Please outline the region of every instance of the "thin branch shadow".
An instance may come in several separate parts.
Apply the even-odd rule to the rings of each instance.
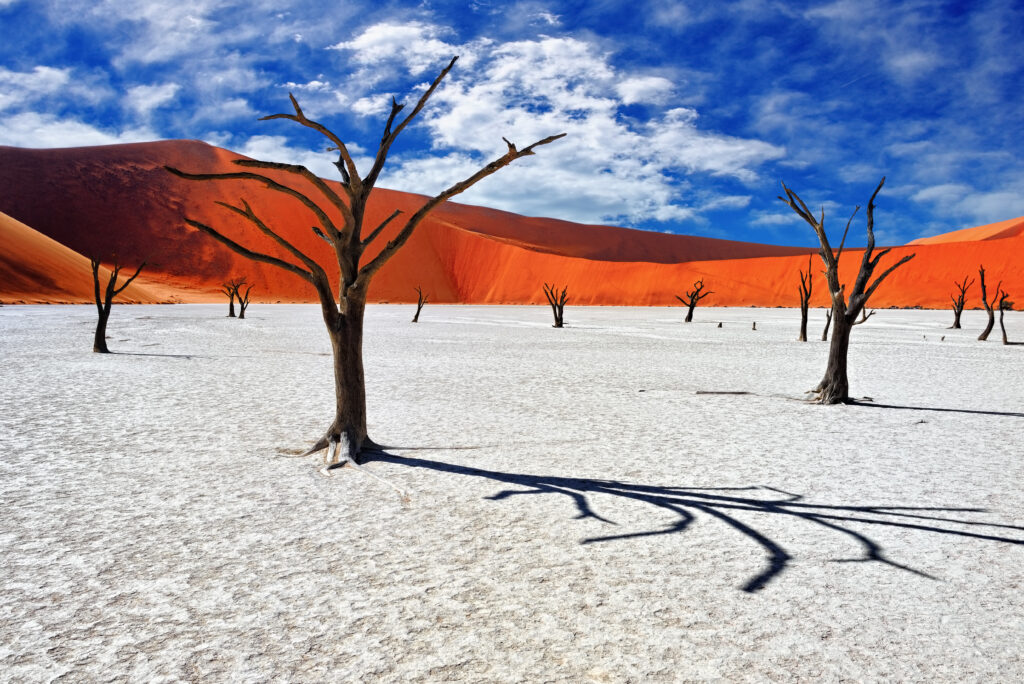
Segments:
[[[985,513],[987,509],[943,506],[931,507],[844,505],[828,505],[806,502],[803,496],[767,486],[726,487],[689,487],[644,485],[619,481],[501,472],[376,451],[366,454],[368,460],[379,460],[406,466],[486,479],[517,487],[502,490],[486,499],[498,501],[521,495],[555,494],[569,497],[577,511],[576,520],[593,519],[609,525],[617,524],[596,512],[590,499],[594,495],[608,495],[639,502],[673,514],[677,520],[657,529],[592,537],[582,540],[582,545],[682,533],[702,514],[717,520],[737,531],[762,548],[767,556],[765,565],[741,589],[750,593],[759,591],[783,573],[794,558],[784,547],[759,529],[738,519],[738,513],[791,517],[845,535],[861,547],[861,557],[833,559],[836,563],[875,562],[930,579],[935,577],[889,558],[880,544],[851,526],[859,524],[924,531],[948,536],[975,539],[1024,546],[1024,527],[965,519],[966,514]]]
[[[126,355],[143,356],[156,357],[171,358],[188,359],[190,360],[196,358],[209,358],[195,355],[175,354],[148,353],[144,352],[135,352],[113,351],[109,354],[118,355]]]
[[[854,406],[904,410],[942,412],[995,416],[1024,418],[1024,412],[1006,412],[971,409],[959,409],[936,407],[928,407],[897,405],[883,404],[853,400],[847,404]]]

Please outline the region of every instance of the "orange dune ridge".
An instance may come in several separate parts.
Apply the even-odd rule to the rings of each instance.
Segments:
[[[26,225],[0,212],[0,303],[94,303],[94,284],[90,260]],[[114,300],[119,303],[162,303],[169,300],[141,284],[141,275]],[[110,270],[101,264],[99,272],[101,288],[105,288],[110,276]],[[139,266],[135,262],[129,270],[126,266],[118,280],[119,285]]]
[[[243,245],[291,261],[295,261],[248,222],[215,204],[219,201],[237,204],[243,196],[261,218],[304,252],[313,255],[336,277],[331,250],[311,230],[317,219],[301,204],[252,180],[194,182],[176,178],[163,169],[164,164],[200,174],[239,171],[231,161],[241,155],[196,141],[164,141],[129,145],[41,150],[0,147],[0,180],[10,191],[0,198],[0,209],[81,254],[116,254],[127,264],[150,262],[139,281],[152,292],[175,301],[224,301],[219,285],[230,278],[246,275],[256,301],[308,302],[316,299],[311,287],[299,277],[269,265],[251,262],[183,223],[185,215],[212,226]],[[699,277],[713,293],[702,304],[722,306],[797,306],[797,272],[815,250],[666,234],[521,216],[492,209],[449,203],[430,214],[403,249],[379,272],[371,284],[370,302],[414,302],[420,285],[435,303],[543,303],[542,282],[569,286],[570,303],[596,305],[671,305]],[[898,247],[882,261],[881,269],[912,250],[918,257],[894,273],[871,299],[874,306],[946,307],[953,282],[985,265],[993,287],[1000,278],[1009,292],[1024,291],[1024,274],[1009,258],[1024,245],[1024,232],[1007,225],[964,242],[950,242],[966,230],[930,239],[935,243]],[[408,217],[425,202],[423,196],[379,188],[369,206],[365,230],[369,230],[398,208]],[[282,171],[265,173],[320,200],[318,192],[304,181]],[[828,302],[819,258],[814,255],[815,291],[812,303],[820,307]],[[401,217],[388,227],[363,258],[368,261],[401,227]],[[851,282],[861,253],[849,248],[843,258],[843,277]],[[968,294],[968,307],[977,305],[977,287]]]

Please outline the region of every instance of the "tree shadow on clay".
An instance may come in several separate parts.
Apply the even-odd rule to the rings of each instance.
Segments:
[[[962,409],[935,407],[930,407],[899,405],[883,404],[865,401],[852,400],[848,405],[864,407],[871,407],[883,409],[958,413],[966,414],[1024,418],[1024,412],[1007,412],[973,409]]]
[[[875,562],[931,579],[931,575],[890,559],[879,543],[852,527],[856,524],[925,531],[946,536],[968,538],[1024,546],[1024,527],[971,520],[969,514],[986,513],[982,508],[839,505],[816,504],[805,501],[803,496],[764,486],[732,487],[719,488],[655,486],[616,481],[500,472],[381,452],[367,454],[369,461],[376,460],[442,472],[482,478],[515,486],[485,498],[498,501],[521,495],[560,495],[570,498],[577,510],[576,519],[594,519],[610,525],[617,524],[595,512],[591,500],[592,495],[614,496],[642,503],[676,515],[676,521],[657,529],[587,538],[581,544],[602,543],[685,532],[700,514],[717,520],[740,533],[763,549],[767,557],[766,563],[741,589],[746,592],[757,592],[785,572],[793,557],[784,547],[755,526],[738,518],[740,514],[749,519],[751,515],[788,516],[846,536],[860,545],[861,557],[834,559],[842,563]]]

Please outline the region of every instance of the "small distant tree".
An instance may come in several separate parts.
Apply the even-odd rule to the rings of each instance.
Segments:
[[[1009,294],[1007,292],[1000,290],[998,303],[999,307],[999,322],[1002,333],[1002,341],[1004,345],[1010,344],[1007,335],[1004,323],[1004,313],[1008,310],[1012,310],[1013,306],[1013,302],[1008,300]]]
[[[383,240],[383,231],[403,213],[398,209],[377,224],[364,225],[371,194],[385,165],[392,145],[425,106],[456,62],[456,56],[424,90],[410,112],[400,117],[405,105],[393,100],[369,171],[361,175],[345,142],[326,126],[307,117],[292,94],[289,98],[294,112],[269,115],[262,120],[285,119],[315,131],[331,141],[330,151],[339,153],[334,163],[341,176],[341,185],[331,186],[302,165],[247,159],[233,160],[236,170],[220,173],[192,173],[165,166],[166,170],[180,178],[201,182],[231,180],[251,181],[292,198],[315,215],[319,225],[312,230],[327,245],[331,266],[326,267],[286,238],[283,230],[267,225],[244,198],[236,204],[218,202],[224,209],[242,217],[291,256],[289,260],[248,248],[213,227],[187,217],[184,222],[247,258],[283,269],[306,281],[317,293],[323,321],[332,346],[335,394],[334,416],[324,433],[304,455],[327,450],[325,461],[358,464],[360,450],[376,446],[367,433],[365,385],[362,348],[366,301],[372,278],[405,245],[426,216],[438,206],[522,157],[535,154],[534,149],[562,138],[565,134],[552,135],[520,149],[505,138],[508,150],[460,181],[427,199],[401,225],[390,240]],[[306,192],[264,173],[289,174]],[[315,190],[319,203],[306,193]]]
[[[704,285],[702,279],[698,279],[693,285],[694,289],[685,293],[685,299],[677,294],[676,296],[688,309],[684,322],[692,322],[693,311],[699,301],[705,297],[713,293],[713,291],[703,292]]]
[[[830,328],[832,320],[832,309],[826,309],[826,323],[821,336],[821,341],[827,341]]]
[[[554,284],[550,284],[545,283],[543,287],[546,298],[553,311],[554,321],[553,327],[558,328],[563,328],[563,322],[564,308],[567,301],[567,285],[559,294]]]
[[[246,287],[244,294],[240,292],[241,286],[239,284],[239,291],[236,296],[238,297],[239,305],[239,313],[238,317],[240,320],[245,318],[245,314],[250,302],[250,293],[254,286],[252,283]]]
[[[120,287],[116,287],[116,281],[122,267],[114,260],[104,292],[101,297],[99,272],[100,262],[97,258],[90,258],[94,284],[94,296],[98,314],[98,321],[95,333],[93,351],[97,353],[110,353],[106,343],[106,327],[109,318],[114,297],[121,293],[139,274],[147,262],[143,262],[132,276],[125,280]]]
[[[411,322],[415,323],[418,322],[419,315],[423,307],[428,301],[428,297],[422,291],[421,287],[417,286],[415,289],[418,295],[417,308],[414,317]]]
[[[980,265],[979,272],[982,302],[988,315],[986,327],[977,339],[980,341],[986,341],[994,326],[995,319],[994,314],[994,308],[1001,290],[1001,280],[997,285],[992,300],[988,300],[985,279],[985,269]]]
[[[872,281],[870,281],[881,258],[890,252],[891,247],[874,254],[875,243],[873,231],[875,200],[885,181],[883,177],[869,200],[866,219],[867,241],[856,280],[847,300],[846,284],[839,282],[839,262],[851,222],[860,207],[856,208],[848,221],[838,250],[834,251],[829,242],[824,226],[825,216],[823,208],[817,219],[795,192],[782,183],[785,197],[778,197],[813,228],[820,242],[820,254],[825,266],[825,274],[832,301],[833,330],[826,371],[821,381],[814,389],[819,403],[827,404],[846,403],[850,402],[847,363],[850,334],[854,325],[870,297],[889,274],[901,265],[912,259],[915,254],[905,256]]]
[[[957,289],[958,293],[955,297],[951,293],[950,297],[953,304],[954,321],[949,329],[961,329],[961,322],[960,324],[961,315],[965,307],[966,297],[966,292],[974,282],[973,278],[968,284],[968,276],[966,276],[961,283],[954,281],[954,285]]]
[[[799,292],[800,296],[801,323],[798,341],[807,342],[808,308],[813,286],[812,282],[811,259],[809,255],[808,264],[808,268],[805,274],[804,270],[799,270],[800,284]]]
[[[234,302],[239,296],[239,290],[246,280],[244,277],[232,279],[222,284],[221,290],[229,299],[229,312],[228,317],[236,317]]]

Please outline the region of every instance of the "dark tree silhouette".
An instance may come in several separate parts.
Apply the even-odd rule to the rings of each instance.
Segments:
[[[109,318],[114,297],[121,293],[139,274],[147,263],[143,262],[132,276],[125,280],[120,287],[116,287],[116,281],[122,267],[114,260],[108,281],[101,297],[99,272],[100,262],[96,257],[90,259],[94,285],[94,296],[98,314],[98,320],[94,338],[93,351],[97,353],[110,353],[106,343],[106,327]]]
[[[802,269],[799,271],[800,283],[799,289],[800,297],[801,323],[798,341],[807,342],[808,309],[813,287],[812,279],[811,258],[809,255],[808,264],[808,268],[806,274]]]
[[[998,294],[999,322],[1002,334],[1002,341],[1004,345],[1011,344],[1009,343],[1004,323],[1004,313],[1008,310],[1012,310],[1014,302],[1008,301],[1009,293],[1000,290]]]
[[[374,445],[367,434],[365,385],[362,350],[365,305],[371,279],[407,242],[417,227],[434,208],[522,157],[534,154],[534,149],[560,139],[564,134],[549,136],[520,149],[506,139],[507,151],[469,176],[428,199],[405,222],[392,239],[380,246],[375,256],[362,263],[363,256],[371,246],[379,246],[383,230],[403,212],[398,209],[380,223],[364,231],[364,220],[369,199],[395,140],[418,115],[457,61],[455,56],[426,89],[408,115],[399,117],[405,106],[393,100],[372,165],[366,176],[360,174],[346,144],[328,127],[307,117],[294,97],[289,95],[294,112],[269,115],[262,119],[286,119],[313,130],[327,138],[339,156],[334,163],[341,175],[341,185],[332,187],[302,165],[245,159],[234,160],[240,171],[224,173],[191,173],[165,166],[170,173],[194,181],[251,180],[297,200],[316,217],[319,225],[312,229],[330,248],[340,276],[332,278],[321,264],[292,244],[279,230],[266,225],[244,198],[237,204],[217,203],[247,220],[299,263],[252,250],[238,243],[212,227],[188,218],[185,222],[247,258],[279,267],[307,281],[317,291],[323,319],[332,345],[336,400],[334,416],[325,432],[304,455],[327,449],[324,461],[349,463],[358,467],[357,457],[364,446]],[[274,171],[292,175],[319,193],[322,206],[301,191],[254,170]],[[340,225],[328,212],[341,217]]]
[[[229,310],[228,317],[236,317],[234,302],[236,298],[240,298],[239,293],[241,287],[246,281],[245,277],[232,279],[222,284],[221,289],[222,293],[229,297]]]
[[[416,311],[414,317],[411,322],[415,323],[418,322],[419,315],[423,307],[428,301],[428,297],[422,291],[421,287],[417,286],[415,289],[418,294],[418,299]]]
[[[821,341],[827,341],[830,328],[832,320],[832,309],[826,309],[826,323],[821,336]]]
[[[977,339],[980,341],[986,341],[994,326],[995,319],[994,314],[994,308],[1001,290],[1001,280],[997,285],[992,300],[988,300],[985,279],[985,270],[982,265],[979,269],[980,282],[982,301],[988,315],[986,327]]]
[[[546,282],[543,287],[546,298],[553,311],[554,321],[553,327],[562,329],[564,321],[564,308],[567,301],[567,286],[562,289],[561,293],[558,293],[554,284],[549,285]]]
[[[891,251],[889,247],[873,255],[875,244],[873,228],[875,199],[885,182],[884,176],[869,199],[866,218],[867,240],[857,278],[847,301],[846,285],[839,282],[839,262],[851,222],[859,209],[859,204],[847,222],[839,248],[834,252],[828,240],[824,226],[825,216],[823,208],[820,215],[817,219],[794,191],[782,184],[786,197],[779,197],[813,228],[819,239],[821,257],[825,265],[825,274],[832,301],[833,329],[826,372],[821,381],[814,389],[820,404],[850,403],[847,369],[847,360],[850,335],[852,328],[870,297],[888,275],[901,265],[913,258],[915,254],[905,256],[886,270],[873,281],[868,284],[881,258]]]
[[[239,290],[237,294],[239,305],[239,313],[238,317],[240,320],[245,318],[245,314],[250,302],[250,293],[254,286],[252,283],[246,287],[244,294],[240,291],[241,285],[239,285]]]
[[[686,299],[676,294],[676,298],[689,308],[688,309],[684,322],[692,322],[693,311],[699,301],[705,297],[713,293],[713,291],[703,292],[704,285],[702,279],[698,279],[693,285],[694,289],[685,293]]]
[[[960,321],[962,313],[965,307],[966,297],[966,292],[974,282],[974,280],[969,281],[967,275],[960,284],[954,281],[954,285],[958,291],[957,296],[950,295],[953,305],[954,321],[949,329],[961,329],[961,325]]]

